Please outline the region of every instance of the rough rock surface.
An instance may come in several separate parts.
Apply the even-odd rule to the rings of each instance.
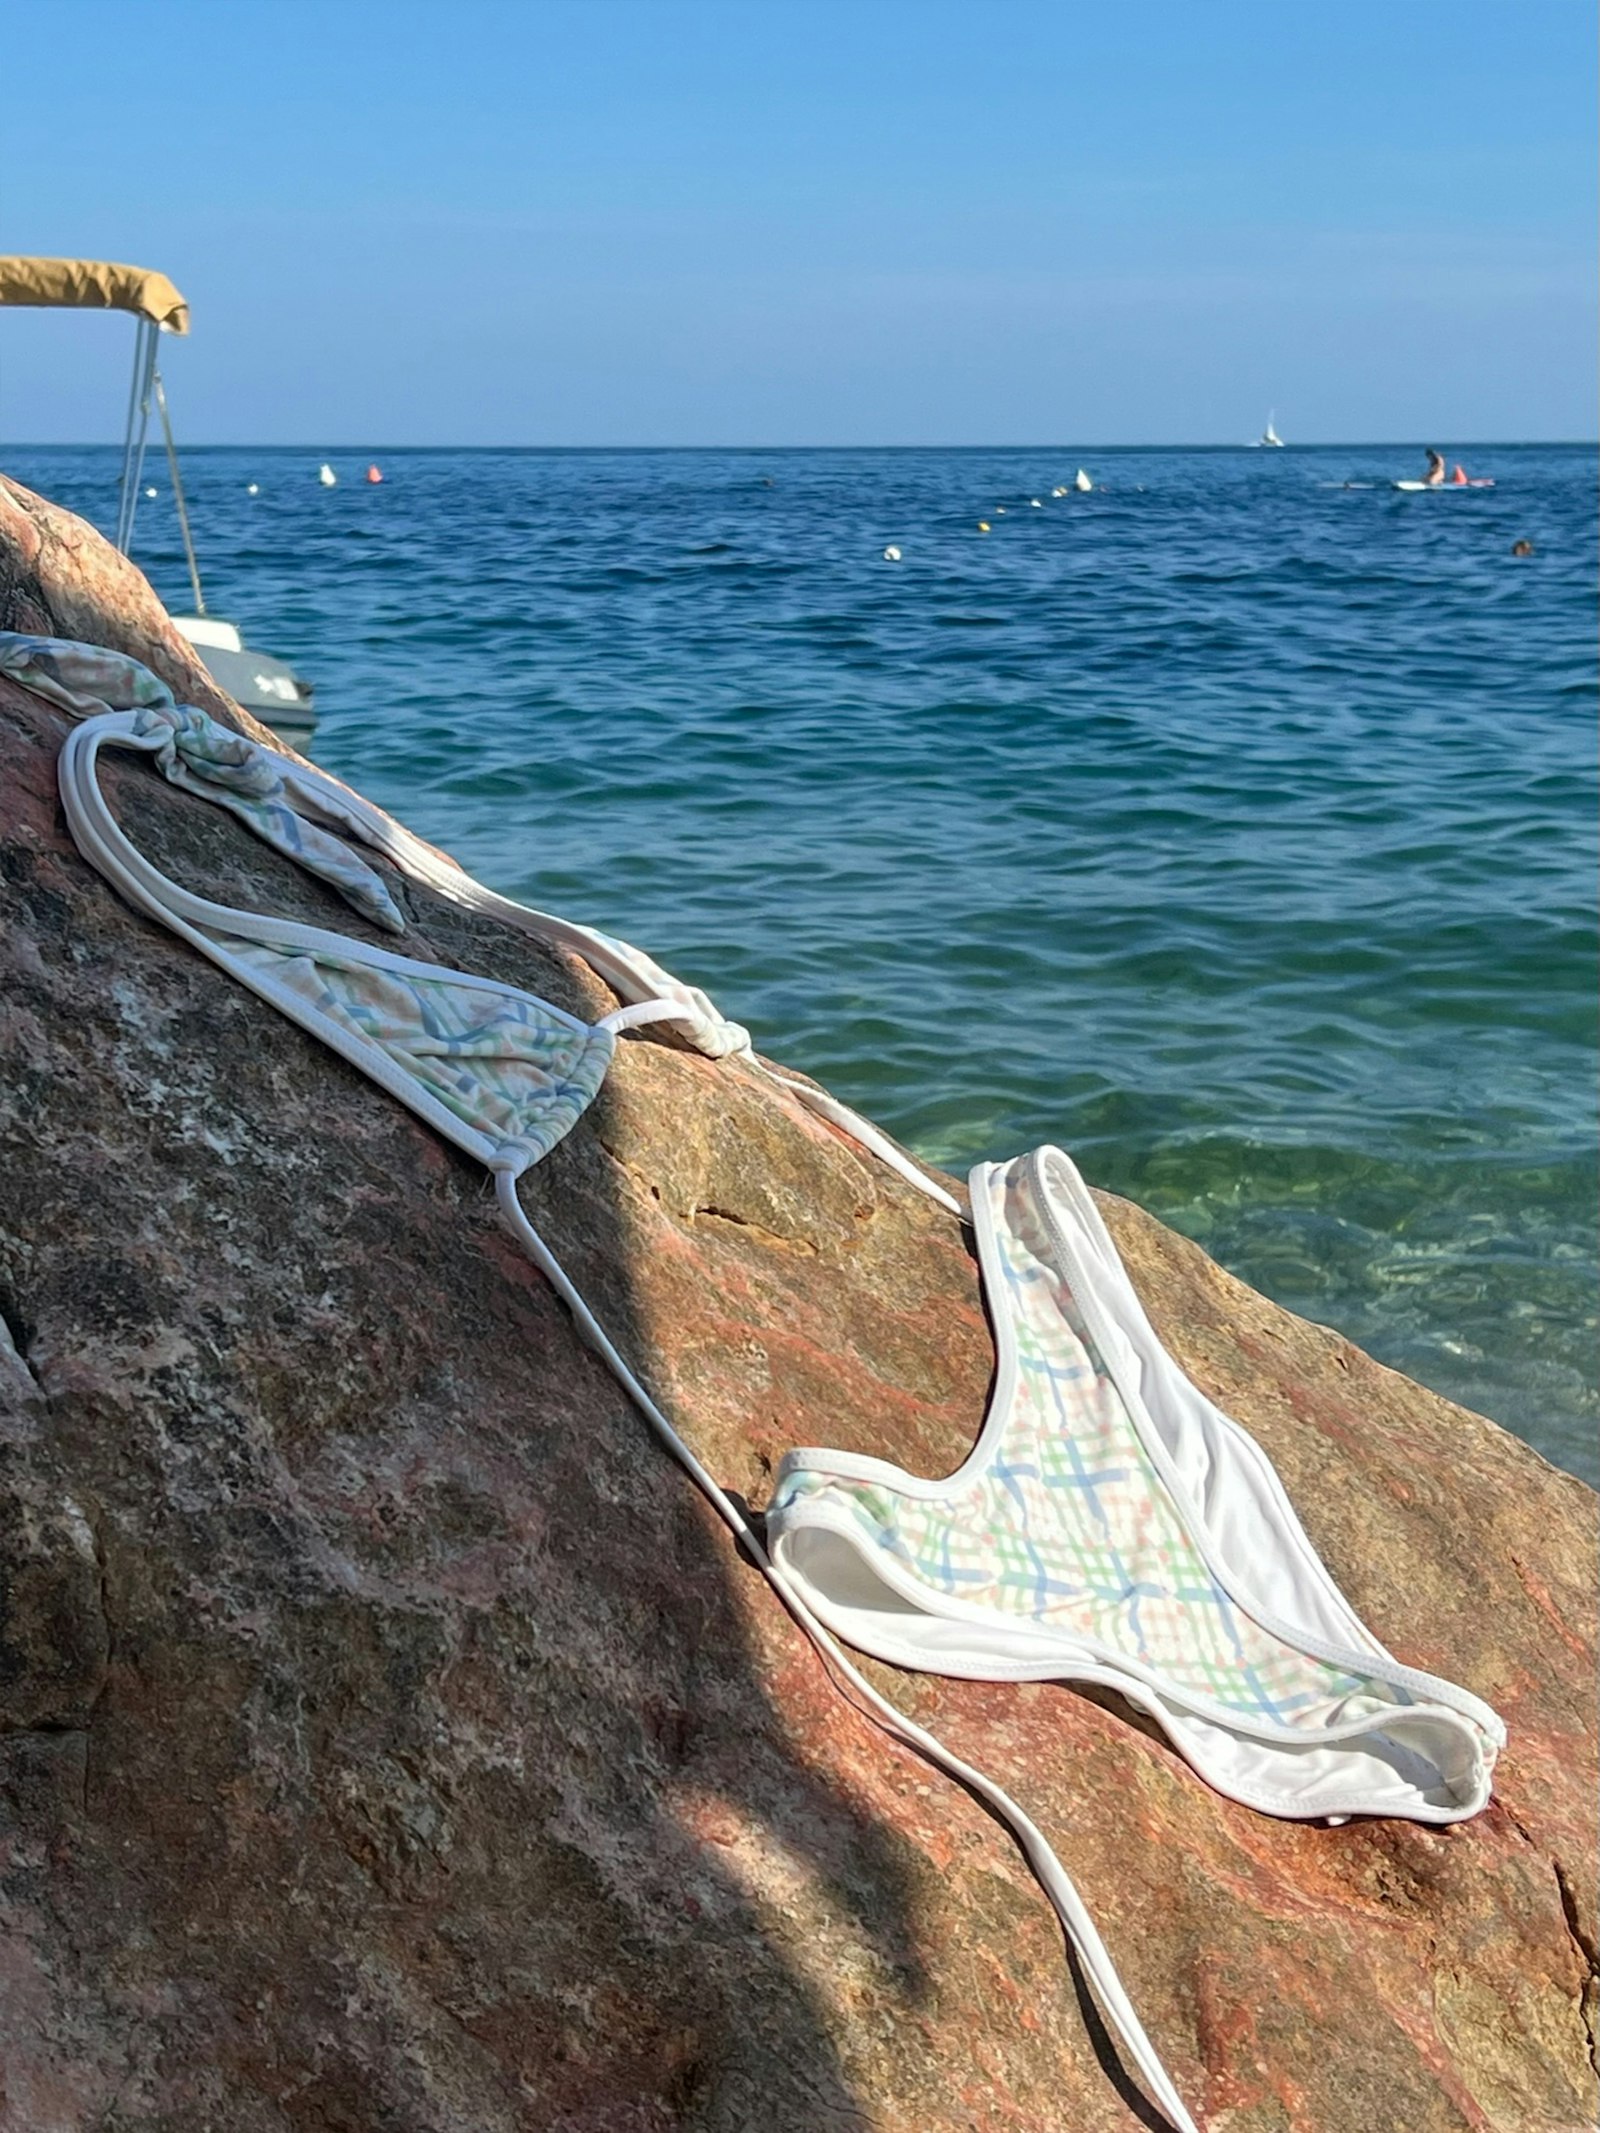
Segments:
[[[62,719],[0,682],[0,2126],[8,2133],[650,2133],[877,2127],[887,2133],[1086,2133],[1162,2122],[1125,2079],[1065,1966],[1054,1918],[1001,1828],[850,1710],[498,1226],[482,1175],[349,1069],[113,896],[71,846],[53,790]],[[1031,1809],[1076,1879],[1176,2080],[1211,2133],[1561,2133],[1593,2125],[1593,1498],[1514,1440],[1252,1293],[1136,1208],[1106,1199],[1106,1215],[1173,1352],[1267,1446],[1336,1577],[1391,1646],[1488,1697],[1512,1729],[1494,1805],[1466,1827],[1284,1825],[1219,1800],[1125,1709],[1067,1690],[874,1677]],[[781,1451],[805,1441],[879,1450],[931,1475],[963,1456],[985,1400],[991,1348],[959,1227],[739,1065],[714,1065],[645,1036],[627,1041],[601,1101],[526,1184],[533,1215],[715,1473],[759,1506]],[[118,643],[192,685],[198,674],[138,576],[66,515],[0,485],[0,622]],[[113,802],[145,848],[194,886],[357,930],[353,916],[228,819],[130,762],[107,771]],[[407,886],[414,948],[590,1006],[603,989],[563,958]]]

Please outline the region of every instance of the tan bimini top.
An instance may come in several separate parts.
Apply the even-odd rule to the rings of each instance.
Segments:
[[[125,264],[74,259],[0,255],[0,306],[118,309],[135,314],[177,335],[188,334],[189,306],[168,277],[159,272]]]

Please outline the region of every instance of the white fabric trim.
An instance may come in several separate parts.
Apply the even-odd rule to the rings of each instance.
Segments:
[[[661,1441],[745,1550],[830,1672],[866,1717],[980,1797],[1010,1829],[1076,1950],[1107,2018],[1177,2133],[1199,2133],[1129,2000],[1097,1928],[1046,1838],[1010,1795],[883,1697],[850,1660],[731,1500],[687,1445],[603,1330],[581,1295],[521,1208],[514,1183],[529,1161],[526,1152],[490,1142],[435,1099],[385,1053],[326,1017],[227,948],[227,939],[337,949],[394,970],[462,982],[464,975],[287,921],[269,920],[197,896],[170,880],[141,855],[115,821],[94,772],[98,752],[105,745],[154,754],[166,743],[163,735],[135,732],[136,714],[105,713],[74,728],[62,747],[57,776],[69,825],[83,855],[123,896],[339,1054],[494,1174],[501,1215],[520,1245],[564,1300],[581,1335],[615,1377]],[[947,1209],[960,1214],[960,1205],[863,1119],[822,1092],[774,1075]],[[662,1020],[684,1021],[682,1004],[655,995],[618,1009],[596,1026],[616,1031]],[[487,980],[466,980],[491,992],[516,992]]]
[[[1212,1578],[1242,1612],[1287,1645],[1357,1676],[1401,1689],[1407,1702],[1307,1729],[1230,1708],[1067,1626],[995,1610],[932,1587],[870,1539],[846,1507],[809,1493],[776,1512],[770,1526],[773,1556],[820,1619],[844,1641],[893,1665],[977,1679],[1086,1679],[1116,1688],[1158,1720],[1173,1742],[1212,1787],[1260,1812],[1304,1820],[1363,1813],[1445,1824],[1468,1819],[1489,1799],[1493,1756],[1506,1737],[1499,1717],[1469,1691],[1396,1661],[1357,1617],[1328,1575],[1258,1445],[1187,1380],[1155,1336],[1083,1181],[1063,1152],[1046,1146],[1024,1162],[1073,1293],[1141,1443]],[[1018,1367],[1016,1335],[995,1225],[992,1184],[1004,1166],[978,1165],[971,1174],[971,1216],[997,1352],[991,1401],[972,1449],[953,1475],[928,1481],[879,1458],[818,1448],[796,1448],[781,1461],[774,1492],[800,1473],[870,1483],[923,1503],[956,1502],[987,1474],[1013,1415]],[[1204,1472],[1196,1455],[1181,1474],[1168,1446],[1208,1446]]]
[[[1186,1693],[1086,1638],[1041,1638],[1038,1623],[1012,1619],[998,1637],[993,1613],[929,1592],[891,1562],[875,1562],[877,1605],[841,1604],[792,1560],[786,1531],[768,1550],[631,1370],[521,1208],[515,1182],[533,1153],[475,1130],[381,1048],[324,1015],[237,950],[250,941],[526,1001],[575,1034],[620,1033],[670,1019],[710,1057],[742,1056],[948,1212],[963,1217],[962,1203],[875,1127],[833,1096],[754,1060],[746,1033],[635,949],[488,891],[360,797],[309,766],[281,765],[296,807],[388,857],[401,871],[453,901],[573,950],[622,996],[624,1004],[592,1025],[515,988],[213,902],[182,889],[144,859],[115,822],[94,773],[102,744],[160,755],[171,733],[148,730],[147,711],[91,716],[66,739],[58,772],[68,821],[83,853],[126,898],[331,1048],[494,1174],[502,1219],[566,1303],[580,1332],[756,1565],[850,1701],[889,1734],[974,1791],[1010,1828],[1082,1960],[1100,2003],[1176,2133],[1198,2133],[1127,1997],[1097,1930],[1044,1835],[1011,1797],[882,1696],[843,1652],[833,1633],[898,1665],[987,1679],[1072,1677],[1113,1687],[1156,1717],[1204,1776],[1234,1797],[1272,1814],[1402,1813],[1417,1821],[1458,1821],[1488,1797],[1488,1758],[1446,1774],[1454,1799],[1397,1798],[1394,1786],[1342,1784],[1352,1743],[1372,1720],[1333,1721],[1310,1739]],[[1308,1653],[1418,1697],[1383,1724],[1404,1752],[1406,1728],[1443,1726],[1499,1744],[1505,1733],[1493,1711],[1463,1690],[1395,1662],[1354,1614],[1312,1548],[1270,1464],[1250,1437],[1192,1386],[1160,1345],[1081,1177],[1061,1151],[1045,1147],[1031,1158],[1040,1206],[1070,1286],[1140,1441],[1217,1584],[1264,1628]],[[1005,1416],[1017,1365],[997,1267],[987,1165],[973,1172],[973,1221],[994,1318],[998,1376],[988,1415],[956,1482],[982,1468]],[[911,1478],[887,1462],[822,1450],[789,1454],[779,1478],[798,1467],[890,1483],[902,1492],[936,1497],[954,1484]],[[1243,1741],[1297,1761],[1296,1784],[1258,1782],[1250,1763],[1226,1758]],[[818,1504],[811,1530],[859,1547],[860,1531]],[[68,702],[59,680],[40,693]],[[180,781],[209,799],[203,783],[184,774]]]
[[[797,1585],[774,1560],[737,1506],[709,1474],[611,1342],[578,1291],[522,1210],[511,1168],[499,1168],[496,1178],[497,1199],[508,1226],[566,1303],[581,1334],[633,1400],[657,1436],[722,1519],[835,1676],[847,1684],[883,1729],[978,1795],[1010,1829],[1082,1961],[1101,2004],[1156,2101],[1167,2114],[1176,2133],[1200,2133],[1141,2024],[1090,1915],[1044,1835],[1011,1796],[882,1696],[846,1656]]]
[[[965,1220],[962,1204],[875,1126],[823,1089],[785,1075],[758,1060],[753,1062],[775,1083],[798,1096],[807,1106],[861,1144],[899,1175],[947,1211]]]
[[[95,775],[95,761],[103,745],[154,754],[164,744],[161,736],[134,732],[134,714],[112,713],[88,720],[68,733],[58,761],[58,783],[69,826],[83,855],[130,902],[173,931],[235,979],[335,1051],[478,1162],[488,1165],[501,1154],[501,1144],[476,1130],[434,1096],[379,1047],[314,1010],[303,998],[227,947],[228,938],[340,954],[401,975],[448,980],[503,997],[519,989],[438,965],[395,956],[392,952],[287,920],[268,919],[194,895],[157,870],[129,841],[112,815]],[[535,1003],[577,1033],[590,1027],[547,1002]]]

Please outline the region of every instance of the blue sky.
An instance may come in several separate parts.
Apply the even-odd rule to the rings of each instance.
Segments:
[[[831,0],[54,0],[7,23],[7,74],[47,88],[7,102],[0,182],[0,250],[93,254],[164,268],[191,299],[195,334],[163,360],[182,437],[191,442],[554,444],[1233,442],[1255,434],[1270,408],[1290,440],[1571,438],[1593,435],[1595,30],[1586,0]],[[11,442],[106,440],[118,432],[132,327],[123,318],[0,315],[0,436]]]

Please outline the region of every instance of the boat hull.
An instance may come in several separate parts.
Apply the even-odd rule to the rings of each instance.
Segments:
[[[197,642],[193,649],[219,685],[243,708],[297,748],[312,735],[316,721],[313,685],[300,678],[288,664],[247,646],[237,650]]]

